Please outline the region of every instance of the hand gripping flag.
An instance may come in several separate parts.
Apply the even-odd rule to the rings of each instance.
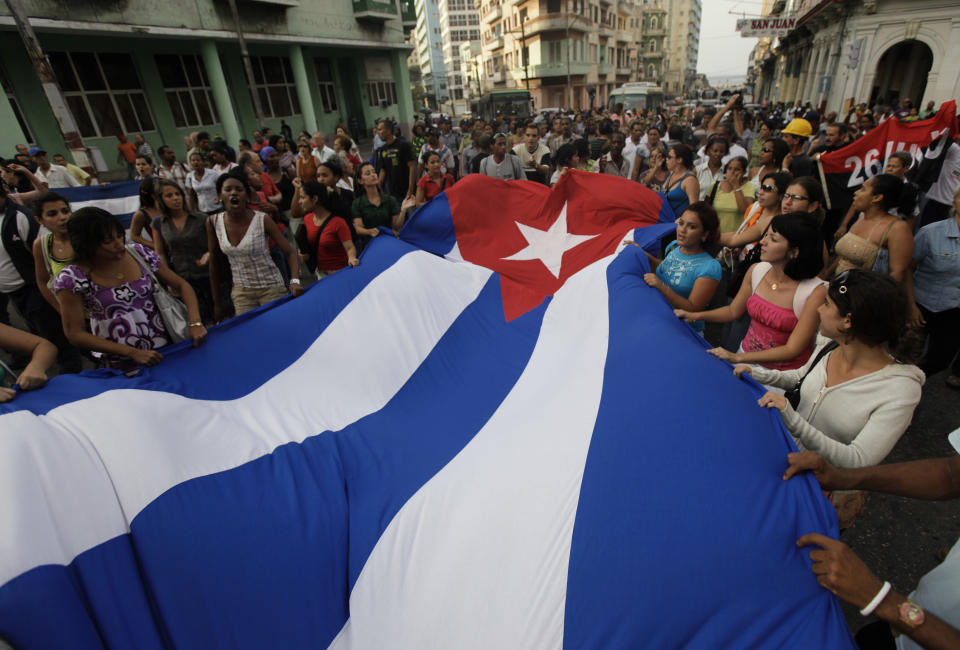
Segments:
[[[642,279],[649,268],[644,252],[622,240],[653,244],[664,232],[657,195],[624,179],[572,172],[550,192],[532,183],[469,177],[420,209],[397,240],[383,233],[366,248],[360,266],[330,275],[297,299],[282,301],[214,329],[202,347],[171,346],[160,364],[131,379],[106,373],[56,377],[45,389],[20,394],[0,412],[0,634],[18,648],[311,648],[356,649],[623,648],[853,648],[837,599],[819,586],[796,539],[812,530],[836,535],[836,516],[810,476],[781,480],[791,443],[776,412],[756,407],[760,387],[734,378],[729,365],[705,353],[705,344]]]

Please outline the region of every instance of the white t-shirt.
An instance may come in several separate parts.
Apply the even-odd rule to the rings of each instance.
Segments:
[[[700,195],[699,197],[701,201],[705,199],[711,191],[714,182],[723,180],[724,176],[723,171],[723,166],[720,167],[715,174],[709,169],[708,163],[705,161],[695,165],[695,171],[700,187]]]
[[[37,179],[48,184],[49,188],[52,189],[67,187],[76,187],[81,185],[66,168],[59,165],[51,164],[50,169],[45,173],[38,167],[35,173]]]
[[[321,149],[314,148],[312,152],[314,156],[318,158],[322,164],[326,162],[336,153],[333,149],[326,145]]]
[[[937,180],[932,184],[927,193],[928,198],[942,204],[952,205],[954,193],[960,181],[960,147],[955,143],[951,143],[945,155],[940,175]]]
[[[641,143],[635,144],[631,138],[627,137],[622,153],[623,158],[630,162],[630,178],[633,178],[634,170],[635,159],[638,154],[644,159],[649,158],[649,152],[644,142],[645,135],[641,139]]]
[[[217,196],[216,185],[219,174],[212,169],[204,168],[204,174],[201,180],[197,180],[195,172],[191,171],[186,178],[186,186],[197,194],[199,211],[209,212],[221,206]]]
[[[481,161],[479,172],[482,174],[488,176],[505,180],[521,180],[527,178],[522,170],[522,166],[518,157],[512,154],[506,154],[503,160],[499,163],[496,162],[493,155],[488,156]]]
[[[21,277],[5,247],[0,242],[0,293],[10,293],[19,289],[25,285],[25,280]],[[29,232],[30,225],[29,218],[22,212],[18,210],[14,213],[17,220],[17,232],[25,247]],[[3,209],[0,209],[0,228],[5,220],[3,216]],[[11,200],[8,196],[7,201]]]

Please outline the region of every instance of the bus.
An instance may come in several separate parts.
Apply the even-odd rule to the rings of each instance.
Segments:
[[[491,121],[499,110],[505,116],[515,112],[518,118],[526,118],[532,116],[532,100],[529,91],[522,89],[514,90],[494,90],[480,97],[480,99],[472,103],[471,110],[473,117],[480,117],[487,121]]]
[[[635,111],[644,109],[655,110],[659,109],[664,103],[663,91],[657,84],[649,82],[632,82],[624,84],[611,92],[608,101],[608,108],[612,111],[617,104],[622,104],[624,109],[629,109]]]

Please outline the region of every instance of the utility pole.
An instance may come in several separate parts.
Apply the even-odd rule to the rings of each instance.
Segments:
[[[76,164],[91,174],[96,175],[88,152],[77,129],[76,123],[63,95],[51,66],[37,39],[24,10],[22,0],[5,0],[13,17],[20,36],[51,109],[57,121],[60,132]]]
[[[254,76],[252,66],[240,23],[236,0],[228,0],[232,14],[234,22],[248,85],[251,93],[258,128],[263,128],[264,120],[263,112],[258,91],[255,84]]]

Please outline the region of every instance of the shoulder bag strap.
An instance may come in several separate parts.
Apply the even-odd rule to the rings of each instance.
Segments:
[[[890,221],[890,222],[884,230],[882,234],[881,239],[879,244],[879,248],[883,248],[888,236],[889,232],[896,223],[898,219],[894,219]]]
[[[807,372],[801,378],[797,384],[796,389],[798,391],[807,377],[820,362],[831,352],[839,346],[838,342],[832,341],[825,345],[815,357]]]
[[[132,244],[127,244],[126,249],[128,252],[149,276],[154,284],[154,288],[161,286],[155,274],[145,260],[139,253]]]
[[[714,181],[711,191],[709,195],[708,202],[709,204],[713,205],[718,189],[720,181]]]

